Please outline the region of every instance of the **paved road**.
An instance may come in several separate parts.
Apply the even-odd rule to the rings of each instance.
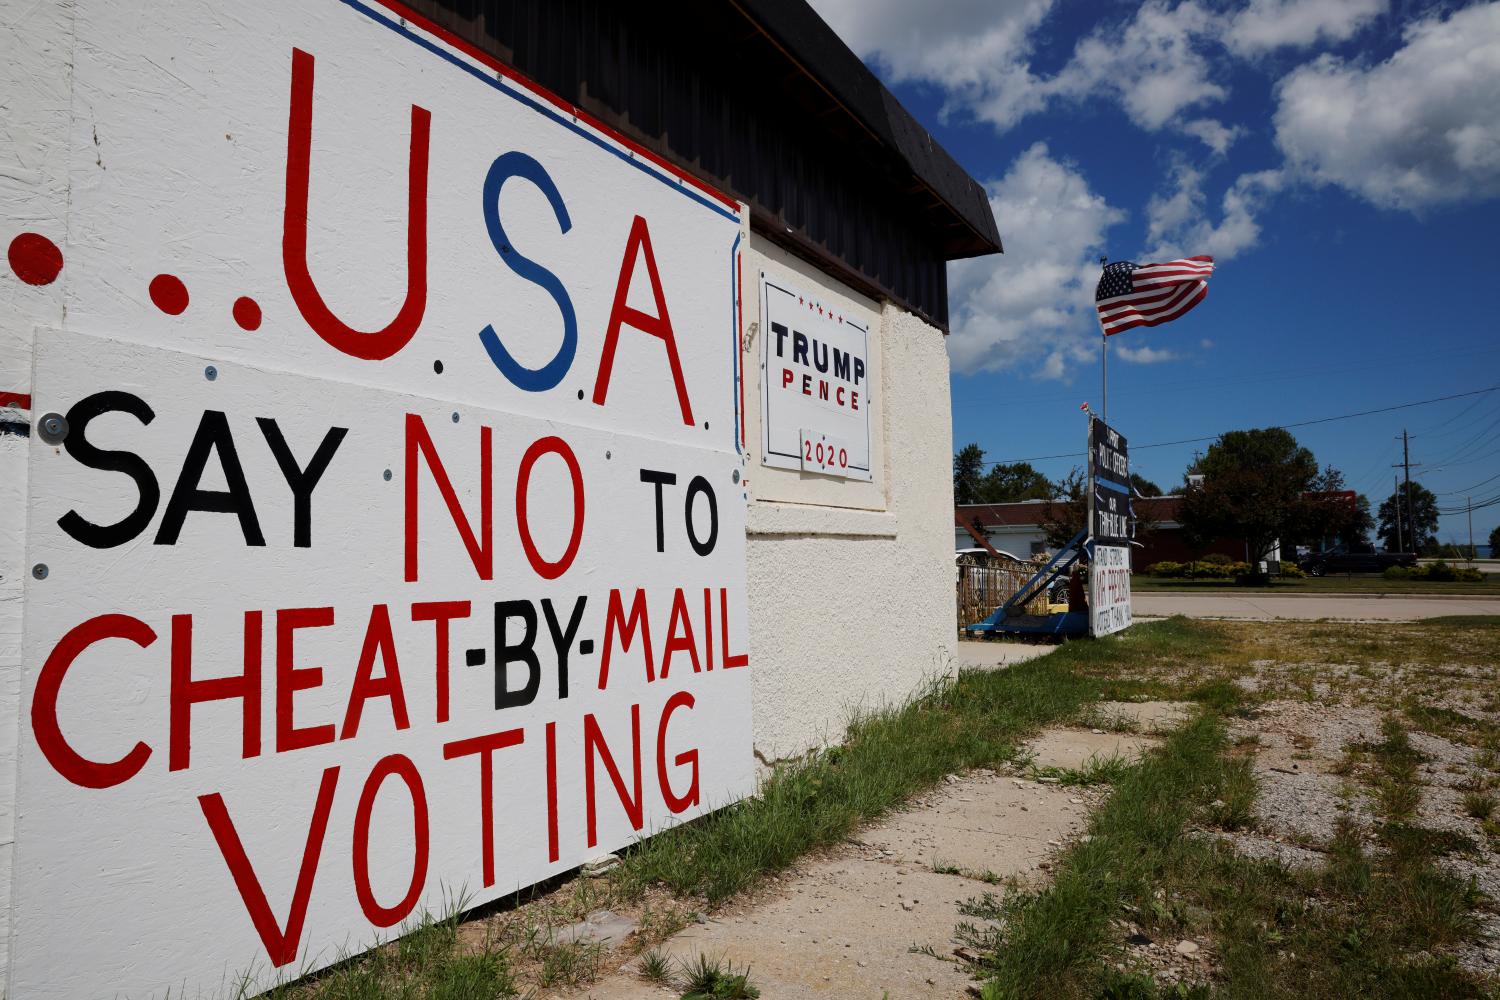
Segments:
[[[1478,597],[1470,598],[1403,596],[1366,597],[1322,596],[1276,596],[1220,594],[1141,593],[1133,596],[1133,611],[1136,616],[1166,616],[1178,614],[1202,618],[1268,619],[1278,618],[1307,620],[1324,618],[1358,620],[1405,621],[1448,615],[1500,615],[1500,598]]]

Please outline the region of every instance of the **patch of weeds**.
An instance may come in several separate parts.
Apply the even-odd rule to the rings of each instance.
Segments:
[[[1063,786],[1078,787],[1113,784],[1129,770],[1131,763],[1127,758],[1117,753],[1113,753],[1106,756],[1094,755],[1086,760],[1083,767],[1076,769],[1051,766],[1033,767],[1028,770],[1028,776],[1034,780],[1045,778],[1055,779],[1056,783]]]
[[[669,902],[664,904],[645,906],[637,922],[637,939],[643,942],[650,943],[663,941],[673,936],[687,926],[694,918],[694,914],[686,908]]]
[[[1379,839],[1392,853],[1392,863],[1399,865],[1424,863],[1454,853],[1475,853],[1479,846],[1469,837],[1456,831],[1442,830],[1404,823],[1388,823],[1379,830]]]
[[[1091,705],[1078,717],[1078,724],[1084,728],[1099,729],[1106,732],[1121,734],[1138,732],[1141,727],[1137,718],[1122,710],[1104,711],[1096,705]]]
[[[1251,828],[1254,824],[1254,805],[1257,794],[1257,785],[1251,759],[1239,757],[1226,760],[1214,771],[1212,791],[1216,794],[1207,807],[1207,819],[1211,825],[1230,831]]]
[[[749,968],[737,972],[732,964],[700,953],[697,959],[683,964],[682,969],[684,984],[683,1000],[754,1000],[760,996],[760,990],[749,981]]]
[[[1473,818],[1483,821],[1492,819],[1496,811],[1496,799],[1494,795],[1477,791],[1465,793],[1462,802],[1465,814]]]
[[[541,952],[541,967],[537,974],[537,984],[543,987],[583,985],[594,981],[599,975],[603,947],[598,941],[580,941],[545,945]]]
[[[961,877],[991,885],[998,885],[1009,884],[1012,880],[1001,876],[989,870],[978,870],[966,868],[934,860],[932,868],[934,873],[952,875]]]
[[[1177,983],[1168,985],[1160,983],[1152,976],[1142,973],[1110,970],[1098,994],[1100,1000],[1208,1000],[1213,994],[1208,984],[1195,984]]]
[[[1420,804],[1421,790],[1417,780],[1418,767],[1424,758],[1411,744],[1406,730],[1394,717],[1388,717],[1382,721],[1382,741],[1364,746],[1379,771],[1373,783],[1382,814],[1390,821],[1401,821],[1413,815]]]
[[[401,927],[401,938],[344,960],[313,976],[276,987],[263,995],[263,1000],[492,1000],[520,996],[509,949],[487,941],[477,948],[462,946],[457,929],[466,900],[455,897],[448,902],[444,917],[426,915]]]
[[[663,985],[669,984],[672,977],[672,966],[670,957],[659,948],[652,948],[644,953],[638,961],[638,970],[641,977],[649,981]]]

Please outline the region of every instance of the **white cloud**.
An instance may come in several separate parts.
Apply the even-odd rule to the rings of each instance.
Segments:
[[[1286,185],[1282,172],[1272,170],[1243,174],[1222,196],[1217,225],[1207,214],[1207,198],[1203,190],[1204,172],[1180,159],[1172,170],[1169,191],[1152,196],[1147,208],[1147,241],[1150,248],[1143,256],[1151,260],[1170,259],[1186,255],[1209,254],[1221,262],[1256,246],[1262,229],[1257,219],[1270,197]]]
[[[947,3],[924,4],[901,0],[815,0],[814,6],[853,50],[878,67],[887,82],[919,81],[936,84],[946,92],[945,112],[961,112],[1005,130],[1056,101],[1117,100],[1134,122],[1153,132],[1171,124],[1183,110],[1223,99],[1227,91],[1216,82],[1201,43],[1214,38],[1221,29],[1221,18],[1194,1],[1147,0],[1127,21],[1103,23],[1079,41],[1067,63],[1052,77],[1037,75],[1031,66],[1036,34],[1055,7],[1055,0],[953,0]],[[1226,131],[1204,139],[1211,147],[1233,138]]]
[[[854,51],[878,67],[887,82],[919,81],[937,84],[947,92],[949,110],[964,109],[1005,129],[1043,106],[1046,97],[1029,70],[1033,34],[1051,10],[1055,0],[954,0],[933,4],[915,4],[907,0],[816,0],[814,7]]]
[[[1171,6],[1164,0],[1150,0],[1140,6],[1122,31],[1114,25],[1102,25],[1079,42],[1071,60],[1049,84],[1048,90],[1079,100],[1101,93],[1117,94],[1133,122],[1148,130],[1160,130],[1186,109],[1224,99],[1228,92],[1212,78],[1212,69],[1199,43],[1218,32],[1217,16],[1190,0]]]
[[[1388,9],[1388,0],[1250,0],[1249,4],[1229,19],[1223,33],[1224,45],[1237,54],[1249,57],[1285,47],[1302,48],[1318,44],[1344,42]]]
[[[1143,345],[1138,347],[1117,343],[1114,347],[1112,353],[1126,362],[1141,364],[1151,364],[1177,360],[1179,355],[1169,349],[1158,349]]]
[[[953,368],[962,373],[1032,366],[1041,377],[1064,378],[1071,362],[1091,362],[1096,357],[1098,328],[1093,308],[1093,294],[1099,272],[1097,259],[1109,228],[1126,217],[1093,190],[1074,165],[1053,158],[1045,144],[1038,143],[1022,153],[1002,178],[988,185],[991,207],[1006,230],[1006,254],[949,263],[951,313],[948,346]]]
[[[1405,30],[1402,48],[1387,60],[1372,66],[1354,65],[1326,55],[1291,73],[1278,87],[1278,106],[1274,116],[1277,142],[1294,171],[1315,181],[1341,185],[1379,206],[1414,210],[1431,205],[1500,195],[1500,1],[1417,22]]]
[[[1188,121],[1180,127],[1180,131],[1199,139],[1215,154],[1221,156],[1225,155],[1232,144],[1246,132],[1245,128],[1238,126],[1227,126],[1215,119],[1201,118]]]

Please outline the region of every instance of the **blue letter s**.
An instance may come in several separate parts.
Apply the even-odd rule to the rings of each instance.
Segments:
[[[479,336],[492,361],[513,384],[525,391],[536,392],[549,390],[559,384],[571,366],[577,347],[577,322],[571,301],[561,281],[552,272],[521,254],[512,247],[499,218],[498,200],[504,181],[513,176],[529,180],[545,194],[565,235],[571,229],[571,222],[559,191],[541,164],[533,158],[518,151],[510,151],[496,158],[488,171],[483,189],[484,217],[490,238],[502,260],[514,273],[546,290],[557,304],[563,321],[563,338],[556,355],[539,369],[529,369],[518,363],[501,342],[492,325],[487,325]]]

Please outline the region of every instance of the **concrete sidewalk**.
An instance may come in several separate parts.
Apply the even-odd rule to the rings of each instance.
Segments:
[[[961,904],[987,892],[1004,892],[996,883],[1008,877],[1044,879],[1049,857],[1085,829],[1089,809],[1106,794],[985,770],[957,776],[835,848],[804,860],[750,895],[670,938],[662,948],[678,962],[695,960],[700,954],[749,967],[751,978],[767,998],[819,997],[828,1000],[962,996],[972,980],[969,965],[955,954],[955,928],[965,919]],[[1072,728],[1046,730],[1027,745],[1038,767],[1078,768],[1092,757],[1136,756],[1155,744],[1158,737]],[[638,958],[585,992],[597,1000],[656,1000],[681,993],[644,980],[637,971]],[[1129,715],[1148,733],[1174,724],[1186,714],[1183,705],[1109,703],[1095,707],[1110,717]]]
[[[1198,618],[1227,618],[1252,620],[1297,619],[1303,620],[1330,619],[1365,621],[1412,621],[1448,615],[1500,615],[1500,598],[1480,597],[1455,597],[1389,596],[1378,599],[1327,595],[1274,596],[1259,594],[1200,594],[1156,592],[1133,594],[1133,611],[1138,616],[1161,616],[1182,615]]]

